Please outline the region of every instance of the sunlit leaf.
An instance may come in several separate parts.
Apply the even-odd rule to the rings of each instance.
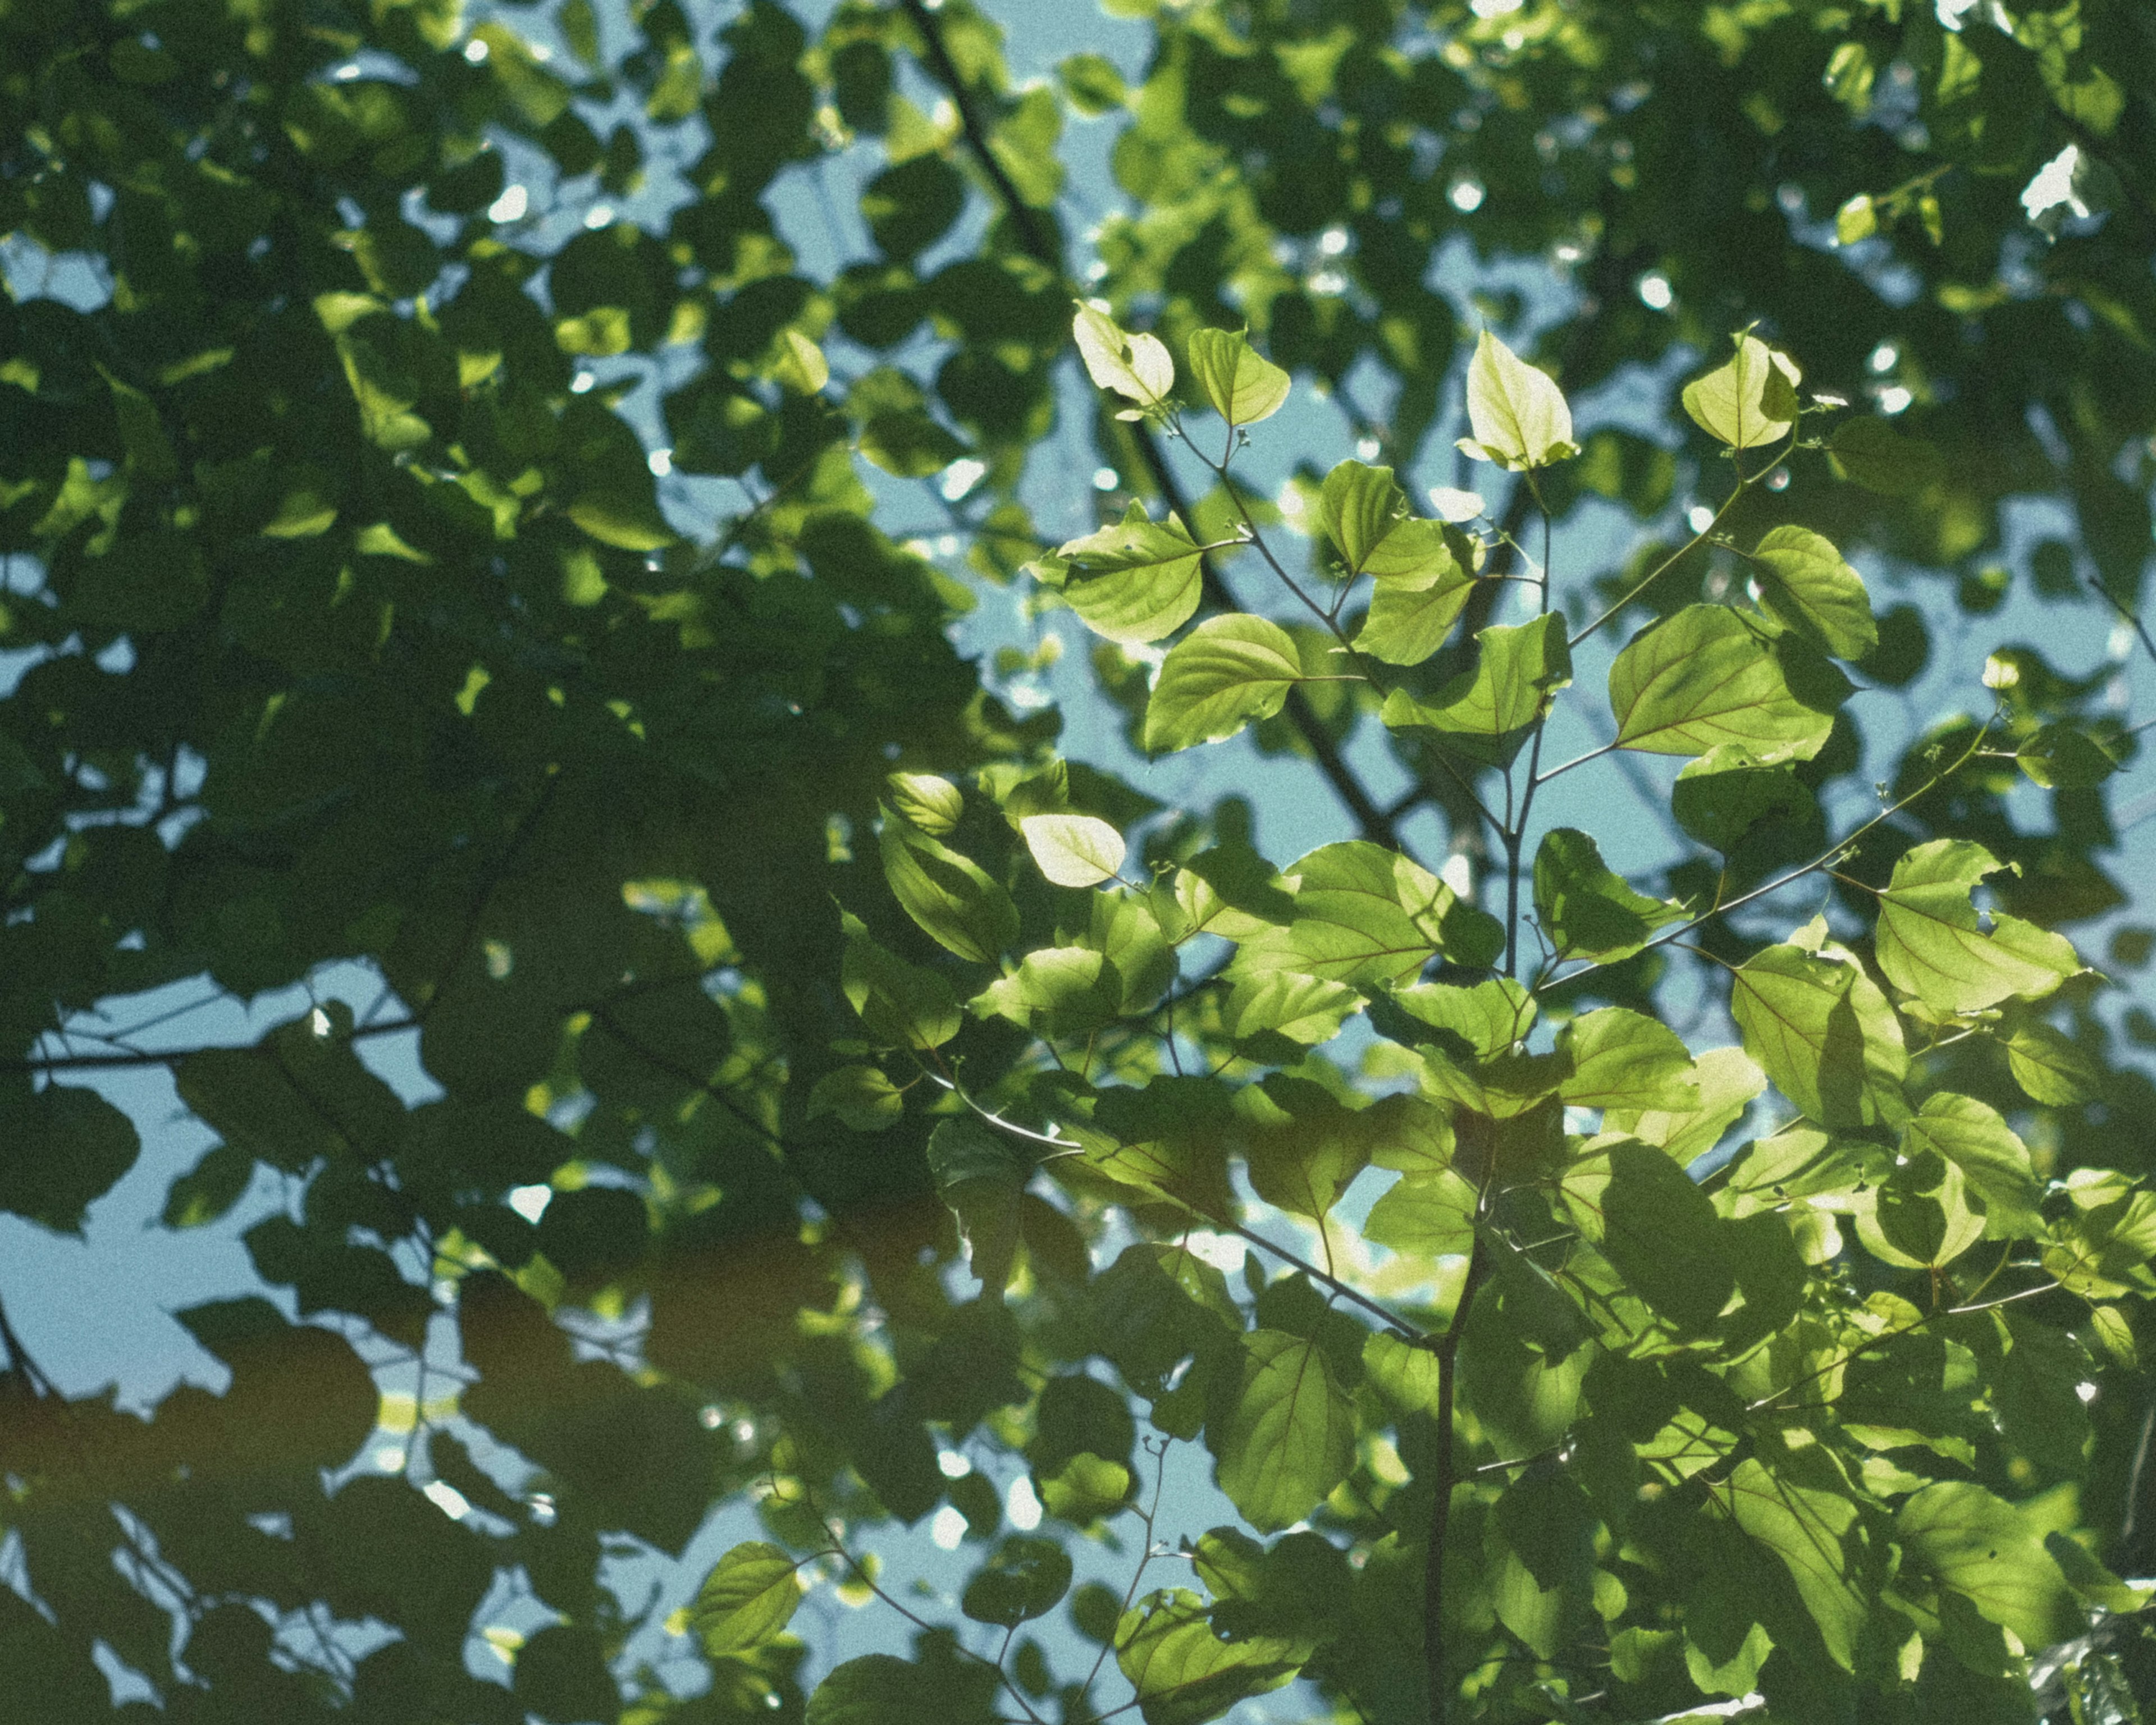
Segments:
[[[1545,372],[1523,361],[1485,327],[1467,372],[1467,406],[1474,437],[1460,440],[1460,447],[1471,455],[1513,470],[1536,470],[1577,454],[1570,411],[1557,383]]]
[[[1989,932],[1984,931],[1971,896],[1974,889],[2003,866],[1983,847],[1969,840],[1941,839],[1917,846],[1897,863],[1890,884],[1881,896],[1876,947],[1880,968],[1894,985],[1938,1012],[1951,1014],[1983,1010],[2009,999],[2041,999],[2082,967],[2066,938],[2002,912],[1991,915]]]
[[[1231,737],[1250,722],[1279,712],[1291,689],[1304,677],[1295,639],[1277,624],[1255,615],[1233,614],[1209,619],[1168,650],[1147,706],[1143,740],[1148,751],[1169,752]]]
[[[1241,332],[1206,329],[1192,333],[1186,349],[1191,373],[1209,403],[1231,427],[1255,424],[1268,418],[1286,403],[1291,386],[1290,375],[1258,354]]]
[[[1812,758],[1826,742],[1835,711],[1852,691],[1846,679],[1825,661],[1804,659],[1793,643],[1768,641],[1735,610],[1693,604],[1643,630],[1620,653],[1609,673],[1609,694],[1620,747],[1656,753],[1701,755],[1724,742],[1739,745],[1762,760]]]

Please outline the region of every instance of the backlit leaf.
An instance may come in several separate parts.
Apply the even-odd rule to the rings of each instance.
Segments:
[[[1321,490],[1317,512],[1318,524],[1339,553],[1344,568],[1349,574],[1361,573],[1371,555],[1400,522],[1406,502],[1389,467],[1373,467],[1352,459],[1337,464],[1327,475]]]
[[[1835,711],[1852,691],[1846,679],[1825,661],[1806,660],[1796,643],[1769,641],[1732,609],[1693,604],[1644,629],[1620,653],[1609,673],[1609,694],[1620,747],[1650,752],[1699,756],[1722,743],[1737,743],[1762,760],[1813,757],[1828,738]]]
[[[1249,1522],[1261,1532],[1276,1532],[1301,1519],[1348,1475],[1353,1459],[1355,1424],[1352,1401],[1340,1390],[1322,1350],[1301,1337],[1260,1328],[1242,1337],[1240,1380],[1230,1411],[1218,1426],[1209,1421],[1206,1439],[1216,1458],[1218,1483]]]
[[[1287,399],[1291,381],[1288,373],[1256,353],[1244,333],[1207,329],[1194,331],[1186,347],[1190,371],[1208,402],[1231,427],[1255,424],[1271,417]]]
[[[1155,336],[1129,333],[1120,329],[1107,313],[1091,304],[1079,304],[1073,321],[1073,334],[1088,372],[1096,388],[1117,393],[1146,409],[1164,404],[1173,385],[1173,365],[1168,349]]]
[[[1159,753],[1230,737],[1249,722],[1276,714],[1303,674],[1296,644],[1283,628],[1260,616],[1235,614],[1207,619],[1168,651],[1147,707],[1143,736],[1147,749]]]
[[[1041,873],[1054,884],[1068,888],[1089,889],[1116,877],[1123,863],[1127,848],[1121,835],[1109,823],[1094,817],[1063,814],[1025,816],[1019,823],[1021,833]]]
[[[1941,1014],[1954,1014],[1984,1010],[2010,998],[2041,999],[2082,968],[2071,943],[2063,937],[2004,913],[1993,914],[1989,932],[1983,931],[1970,894],[2001,866],[1988,850],[1969,840],[1941,839],[1917,846],[1897,862],[1889,885],[1881,896],[1876,947],[1880,968],[1894,985]]]
[[[1783,526],[1769,530],[1750,556],[1763,605],[1785,624],[1832,655],[1851,662],[1866,658],[1878,646],[1878,632],[1863,580],[1825,537],[1799,526]]]
[[[1063,544],[1056,553],[1076,572],[1063,586],[1064,596],[1083,621],[1096,633],[1119,642],[1142,643],[1162,639],[1183,625],[1197,608],[1201,588],[1200,549],[1173,517],[1154,524],[1142,504],[1133,501],[1121,521]]]
[[[1546,714],[1556,691],[1570,683],[1572,667],[1563,617],[1553,613],[1522,625],[1491,627],[1478,632],[1476,666],[1454,678],[1426,702],[1398,689],[1387,696],[1382,712],[1383,721],[1391,729],[1428,728],[1440,732],[1445,746],[1486,766],[1505,767],[1517,755],[1536,722]]]
[[[1897,1123],[1908,1113],[1900,1090],[1907,1060],[1900,1024],[1886,999],[1856,963],[1839,962],[1785,943],[1765,948],[1736,971],[1732,981],[1732,1014],[1743,1036],[1745,1048],[1777,1086],[1807,1117],[1831,1129]]]
[[[1541,468],[1578,454],[1569,409],[1557,383],[1545,372],[1523,361],[1485,327],[1467,372],[1467,405],[1474,437],[1460,440],[1460,447],[1471,455],[1515,470]]]
[[[1635,953],[1658,929],[1686,918],[1683,906],[1640,893],[1605,865],[1594,838],[1573,828],[1556,828],[1547,834],[1536,855],[1532,872],[1533,901],[1544,932],[1560,958],[1581,957],[1610,963]]]
[[[1799,412],[1795,388],[1802,375],[1793,360],[1746,331],[1736,336],[1737,352],[1724,366],[1686,386],[1681,403],[1696,423],[1723,444],[1740,451],[1774,443],[1789,435]]]
[[[772,1640],[787,1627],[803,1597],[798,1561],[772,1544],[752,1541],[730,1548],[706,1576],[690,1608],[690,1623],[708,1655],[715,1658],[737,1653]]]

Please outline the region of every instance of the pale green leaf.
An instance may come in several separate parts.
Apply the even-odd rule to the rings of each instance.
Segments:
[[[942,976],[898,958],[871,938],[862,923],[848,913],[841,920],[849,939],[841,971],[842,990],[871,1033],[887,1043],[921,1050],[939,1046],[957,1034],[963,1022],[954,993]]]
[[[1322,1351],[1304,1337],[1260,1328],[1242,1337],[1240,1377],[1231,1410],[1216,1425],[1209,1420],[1206,1437],[1216,1456],[1218,1483],[1248,1522],[1260,1532],[1276,1532],[1304,1518],[1348,1473],[1354,1460],[1355,1422],[1353,1403],[1338,1387]]]
[[[1393,521],[1389,528],[1363,557],[1362,568],[1383,588],[1415,591],[1451,583],[1466,575],[1476,563],[1477,547],[1464,533],[1443,523],[1404,516]]]
[[[1786,624],[1835,656],[1851,662],[1868,656],[1878,645],[1877,629],[1863,580],[1827,539],[1803,527],[1786,525],[1768,531],[1749,558],[1758,570],[1762,603]]]
[[[886,878],[899,903],[921,928],[957,956],[978,963],[993,963],[1000,952],[1018,938],[1018,915],[1007,891],[973,862],[927,835],[904,829],[897,822],[886,822],[879,839]]]
[[[1693,1076],[1693,1061],[1681,1037],[1659,1021],[1625,1008],[1609,1007],[1573,1019],[1561,1034],[1559,1046],[1571,1068],[1558,1086],[1558,1095],[1573,1106],[1640,1115],[1687,1111],[1702,1106],[1701,1087]]]
[[[1090,888],[1116,877],[1126,855],[1125,842],[1111,824],[1094,817],[1063,813],[1025,816],[1019,823],[1021,834],[1042,874],[1054,885],[1075,889]]]
[[[2016,1081],[2032,1100],[2051,1106],[2072,1107],[2101,1099],[2107,1086],[2103,1068],[2070,1037],[2050,1024],[2036,1022],[2019,1026],[2008,1040],[2009,1065]]]
[[[1476,1188],[1449,1168],[1430,1175],[1406,1175],[1377,1199],[1362,1230],[1366,1239],[1410,1256],[1430,1259],[1464,1255],[1472,1249],[1479,1199]]]
[[[1183,625],[1197,608],[1201,592],[1200,548],[1172,516],[1160,523],[1152,522],[1142,504],[1133,501],[1122,521],[1063,544],[1056,554],[1077,572],[1063,585],[1064,596],[1082,620],[1097,634],[1122,643],[1143,643],[1162,639]]]
[[[1928,1147],[1897,1163],[1884,1180],[1857,1194],[1855,1209],[1858,1235],[1867,1250],[1887,1263],[1907,1269],[1940,1270],[1984,1238],[1984,1219],[1967,1203],[1967,1184],[1958,1167]]]
[[[1467,405],[1474,437],[1460,440],[1460,447],[1471,455],[1514,470],[1539,469],[1577,454],[1570,413],[1560,388],[1547,373],[1525,362],[1485,328],[1467,372]]]
[[[1443,951],[1461,963],[1488,964],[1495,957],[1502,936],[1488,914],[1461,901],[1449,886],[1409,859],[1368,841],[1353,840],[1323,847],[1299,860],[1279,878],[1294,901],[1294,915],[1286,925],[1264,925],[1244,938],[1232,969],[1240,978],[1282,970],[1345,983],[1414,979],[1430,959]]]
[[[780,333],[778,362],[773,373],[783,384],[803,394],[814,395],[822,391],[829,382],[830,374],[828,362],[818,344],[799,331],[789,326]]]
[[[1381,580],[1363,624],[1353,640],[1356,649],[1390,665],[1409,665],[1423,664],[1443,645],[1472,590],[1473,578],[1448,559],[1449,572],[1419,588]],[[1400,533],[1397,530],[1380,549],[1380,557]],[[1404,527],[1428,524],[1403,523]]]
[[[1347,572],[1362,573],[1370,556],[1401,522],[1406,498],[1394,480],[1393,470],[1349,459],[1338,463],[1323,480],[1317,511],[1317,523],[1338,552]]]
[[[1722,1494],[1738,1526],[1783,1563],[1819,1630],[1829,1657],[1844,1670],[1852,1669],[1854,1652],[1871,1612],[1858,1576],[1856,1509],[1851,1493],[1823,1453],[1816,1449],[1780,1458],[1782,1466],[1774,1471],[1749,1456],[1734,1468]],[[1795,1466],[1811,1459],[1820,1478],[1799,1477]]]
[[[1224,1640],[1208,1616],[1208,1608],[1199,1595],[1182,1589],[1151,1594],[1124,1614],[1115,1632],[1114,1646],[1119,1666],[1132,1686],[1144,1725],[1202,1725],[1227,1712],[1240,1701],[1279,1688],[1292,1679],[1312,1650],[1311,1643],[1262,1635]]]
[[[2004,913],[1994,914],[1988,934],[1980,927],[1971,891],[2002,867],[1987,850],[1971,841],[1942,838],[1917,846],[1897,862],[1888,887],[1881,894],[1876,947],[1880,968],[1891,983],[1941,1014],[1958,1014],[1984,1010],[2010,999],[2041,999],[2082,967],[2066,937]]]
[[[1881,993],[1859,967],[1782,943],[1757,953],[1733,974],[1731,1009],[1748,1053],[1802,1113],[1830,1129],[1898,1124],[1908,1112],[1900,1089],[1907,1059],[1899,1021]]]
[[[1238,979],[1221,1007],[1221,1027],[1225,1034],[1238,1040],[1266,1032],[1276,1033],[1308,1047],[1330,1041],[1348,1018],[1362,1010],[1362,998],[1356,990],[1339,982],[1280,970]]]
[[[978,1016],[999,1016],[1045,1037],[1082,1035],[1113,1021],[1122,1011],[1122,979],[1101,952],[1084,947],[1051,946],[1026,953],[1017,973],[998,979],[968,1004]]]
[[[916,830],[934,837],[942,837],[954,829],[963,812],[963,795],[952,783],[937,775],[901,772],[886,775],[886,788],[891,809]]]
[[[1685,833],[1726,855],[1760,822],[1779,812],[1799,810],[1810,804],[1810,793],[1797,778],[1794,765],[1787,761],[1765,763],[1742,744],[1724,742],[1684,766],[1672,789],[1671,812]]]
[[[1572,667],[1563,617],[1553,613],[1517,627],[1495,626],[1477,632],[1478,656],[1475,667],[1451,680],[1428,702],[1397,689],[1386,698],[1381,714],[1383,723],[1394,729],[1426,727],[1440,732],[1447,746],[1482,764],[1500,768],[1510,763],[1549,706],[1556,691],[1571,680]]]
[[[1956,1481],[1929,1485],[1907,1499],[1897,1517],[1896,1534],[1908,1562],[1945,1588],[1966,1597],[1985,1619],[2010,1630],[2030,1649],[2041,1649],[2084,1633],[2087,1625],[2081,1608],[2062,1572],[2025,1513],[1974,1482]]]
[[[1722,443],[1741,451],[1771,444],[1789,435],[1799,413],[1795,387],[1802,377],[1794,362],[1747,331],[1735,337],[1737,352],[1726,365],[1686,386],[1681,395],[1686,411],[1705,430]]]
[[[1271,417],[1286,402],[1291,386],[1289,374],[1255,352],[1244,333],[1209,329],[1194,331],[1186,349],[1191,374],[1210,405],[1231,427],[1255,424]]]
[[[1144,409],[1164,405],[1173,384],[1173,365],[1168,350],[1157,337],[1143,334],[1132,335],[1120,329],[1105,310],[1083,302],[1076,307],[1073,325],[1074,336],[1088,372],[1096,388],[1122,395]]]
[[[1852,691],[1840,672],[1789,640],[1770,641],[1733,609],[1693,604],[1644,629],[1619,654],[1609,674],[1609,695],[1620,747],[1650,752],[1699,756],[1722,743],[1737,743],[1763,760],[1812,758],[1825,742],[1835,711]]]
[[[1174,751],[1232,737],[1248,722],[1276,714],[1303,672],[1295,640],[1279,625],[1254,614],[1235,614],[1209,619],[1168,650],[1147,704],[1143,735],[1146,748],[1155,752]]]
[[[1975,1098],[1943,1091],[1930,1097],[1902,1129],[1902,1154],[1911,1158],[1929,1149],[1957,1167],[1982,1209],[1985,1235],[1994,1240],[2039,1237],[2043,1232],[2042,1184],[2035,1173],[2028,1148],[1996,1111]]]
[[[798,1562],[775,1546],[760,1541],[736,1545],[723,1555],[705,1579],[689,1609],[690,1624],[710,1656],[716,1658],[737,1653],[770,1640],[786,1629],[803,1597]]]
[[[1676,1108],[1608,1107],[1603,1122],[1606,1131],[1621,1132],[1659,1147],[1681,1166],[1712,1150],[1765,1087],[1767,1076],[1741,1048],[1728,1047],[1707,1050],[1692,1063],[1688,1076],[1698,1092],[1697,1103]]]
[[[1532,870],[1533,901],[1543,932],[1560,958],[1585,958],[1611,963],[1636,953],[1656,930],[1686,918],[1684,906],[1640,893],[1605,865],[1594,838],[1576,829],[1559,827],[1548,833],[1537,853]]]

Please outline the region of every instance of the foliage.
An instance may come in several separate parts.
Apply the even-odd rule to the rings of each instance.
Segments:
[[[1065,1609],[1060,1556],[1119,1516],[1155,1537],[1141,1445],[1203,1442],[1250,1527],[1196,1542],[1191,1587],[1067,1595],[1151,1725],[1198,1724],[1298,1673],[1368,1718],[1420,1717],[1429,1660],[1460,1709],[1493,1717],[1639,1717],[1756,1687],[1802,1719],[2026,1717],[2023,1659],[2153,1566],[2130,1510],[2154,1199],[2145,1075],[2113,1055],[2121,1021],[2058,932],[2121,904],[2106,785],[2133,737],[2089,679],[1999,643],[1978,716],[1881,757],[1888,802],[1860,837],[1849,777],[1866,765],[1851,680],[1904,685],[2010,593],[2133,613],[2148,550],[2155,40],[2126,3],[1982,8],[1116,1],[1150,23],[1151,62],[1016,85],[969,0],[845,1],[812,32],[779,0],[464,16],[454,4],[0,0],[0,1209],[65,1230],[136,1163],[106,1070],[170,1073],[173,1097],[216,1136],[167,1204],[175,1230],[244,1227],[245,1250],[275,1297],[198,1304],[179,1315],[229,1384],[136,1416],[108,1392],[67,1394],[0,1316],[0,1671],[34,1673],[42,1717],[113,1712],[104,1669],[202,1721],[1082,1716],[1089,1692],[1027,1625]],[[1094,663],[1137,744],[1192,747],[1245,727],[1262,751],[1306,759],[1346,812],[1341,841],[1284,868],[1260,857],[1240,803],[1169,814],[1128,785],[1050,753],[1053,711],[1025,715],[987,690],[947,628],[980,583],[1065,606],[1104,639]],[[942,1507],[983,1546],[952,1624],[803,1682],[803,1585],[876,1584],[844,1532]],[[1588,834],[1529,830],[1549,716],[1611,696],[1609,751],[1688,761],[1671,794],[1686,857],[1652,881],[1614,875]],[[1239,469],[1245,434],[1317,385],[1346,418],[1355,458],[1300,479],[1310,567]],[[1619,511],[1675,533],[1680,479],[1738,452],[1730,501],[1703,531],[1555,588],[1533,526]],[[1050,543],[1032,516],[1064,379],[1107,392],[1092,427],[1117,481],[1093,530]],[[665,1614],[608,1584],[620,1553],[675,1553],[753,1497],[764,1535]],[[1098,264],[1073,331],[1063,131],[1105,118],[1122,205],[1091,239]],[[124,996],[239,998],[310,986],[244,1048],[100,1015]],[[1428,521],[1412,475],[1446,426],[1516,473],[1492,516],[1455,485]],[[804,261],[775,213],[830,172],[851,173],[863,244]],[[1193,1248],[1301,1218],[1316,1255],[1238,1290]],[[1036,1481],[1036,1538],[1002,1533],[985,1468],[952,1478],[937,1450],[970,1447]],[[1537,347],[1499,265],[1554,267],[1575,297]],[[1878,615],[1843,550],[1890,559],[1933,597]],[[1727,1001],[1740,1047],[1696,1054],[1667,1027],[1682,1008]],[[1364,1237],[1408,1267],[1368,1277],[1342,1196],[1383,1170]],[[2072,540],[2024,549],[2012,500],[2054,500]],[[1459,866],[1406,854],[1403,824],[1434,809]],[[1795,869],[1832,864],[1810,924],[1774,892]],[[1280,619],[1235,603],[1254,565],[1301,608]],[[2117,1658],[2092,1645],[2071,1705],[2118,1693]],[[1809,373],[1880,411],[1833,418],[1796,393]],[[930,510],[963,560],[881,528]],[[1768,507],[1785,445],[1814,465]],[[326,988],[360,966],[372,1009]]]

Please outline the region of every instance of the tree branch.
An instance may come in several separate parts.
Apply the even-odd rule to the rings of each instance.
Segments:
[[[988,131],[924,0],[898,0],[919,36],[932,73],[949,95],[957,114],[968,152],[987,179],[1026,251],[1071,286],[1061,248],[1040,213],[1027,203],[989,146]],[[1289,689],[1285,711],[1289,721],[1365,838],[1398,849],[1396,824],[1370,795],[1300,688]],[[1166,508],[1188,521],[1190,502],[1152,429],[1135,424],[1128,430],[1141,462]],[[1204,603],[1216,611],[1240,610],[1211,555],[1199,558]]]

